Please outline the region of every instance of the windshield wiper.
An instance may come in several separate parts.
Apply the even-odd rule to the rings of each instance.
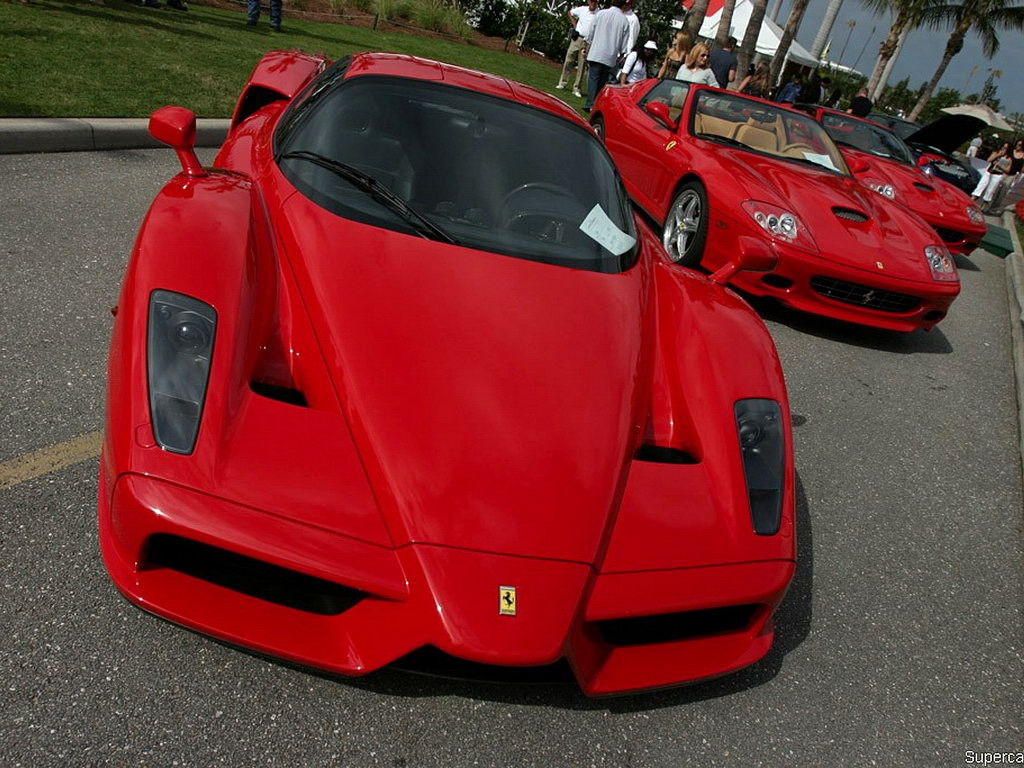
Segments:
[[[441,241],[456,245],[460,244],[457,240],[411,207],[407,201],[397,195],[376,179],[352,166],[323,156],[315,152],[303,151],[292,151],[281,155],[280,159],[298,159],[313,163],[334,173],[344,179],[382,205],[408,222],[422,237]]]
[[[738,147],[750,149],[750,146],[733,138],[715,134],[701,133],[697,133],[696,136],[700,138],[718,141]]]

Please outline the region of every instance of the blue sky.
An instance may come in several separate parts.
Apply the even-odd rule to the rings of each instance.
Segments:
[[[974,35],[968,35],[963,50],[953,59],[938,86],[956,88],[965,95],[979,91],[991,68],[1002,70],[1004,75],[996,80],[1004,114],[1024,111],[1024,34],[1005,30],[999,36],[1001,45],[996,55],[990,61],[984,57],[980,40]],[[831,32],[832,45],[830,50],[832,60],[858,69],[866,74],[871,72],[881,44],[892,22],[888,13],[876,16],[857,0],[845,0]],[[912,32],[890,78],[890,82],[896,82],[909,75],[911,87],[915,88],[932,77],[941,59],[949,32],[919,29]],[[818,32],[828,0],[811,0],[796,38],[809,49]],[[792,0],[784,0],[777,21],[783,27],[788,18]],[[851,33],[846,22],[857,22]],[[769,0],[769,10],[774,6],[774,0]],[[971,69],[976,66],[978,70],[971,76]],[[842,60],[838,58],[845,45]]]

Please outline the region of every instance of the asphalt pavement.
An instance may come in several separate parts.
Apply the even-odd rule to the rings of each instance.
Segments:
[[[506,686],[446,681],[387,671],[356,681],[338,681],[254,657],[144,614],[121,599],[99,562],[95,526],[96,460],[89,459],[0,490],[0,766],[111,765],[605,766],[964,765],[966,752],[1024,752],[1024,541],[1020,460],[1005,262],[980,250],[960,262],[963,293],[936,331],[903,336],[844,325],[757,303],[779,346],[791,395],[799,487],[800,559],[797,578],[777,617],[778,641],[766,660],[737,674],[688,688],[606,700],[587,700],[572,686]],[[121,273],[148,201],[179,166],[170,149],[0,156],[0,267],[4,276],[0,333],[0,464],[101,429],[106,346]]]

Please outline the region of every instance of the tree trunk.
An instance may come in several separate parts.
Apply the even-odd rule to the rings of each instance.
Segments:
[[[768,0],[753,0],[750,18],[737,54],[738,61],[737,70],[737,79],[741,80],[746,74],[755,53],[756,43],[767,8]]]
[[[709,0],[694,0],[692,7],[686,17],[684,29],[688,31],[690,35],[690,39],[696,42],[698,36],[706,14],[707,8],[709,4]]]
[[[918,101],[908,116],[909,121],[915,121],[930,99],[938,83],[941,79],[953,57],[961,51],[966,33],[970,27],[969,23],[961,22],[954,30],[949,39],[942,59],[937,70],[928,84],[924,88]]]
[[[770,78],[773,88],[776,84],[785,63],[789,48],[797,32],[810,0],[795,0],[791,13],[771,66]]]
[[[879,55],[874,69],[866,86],[870,95],[877,88],[883,72],[897,49],[903,30],[909,27],[909,18],[906,14],[901,12],[897,16],[879,50]]]
[[[831,32],[835,20],[842,4],[843,0],[830,0],[822,22],[810,51],[810,52],[816,59],[820,59],[821,53]]]
[[[892,70],[905,44],[911,30],[911,25],[907,25],[903,29],[897,42],[896,48],[886,63],[874,91],[869,90],[869,97],[874,101],[878,101],[891,75]]]
[[[719,26],[715,41],[717,47],[723,47],[727,39],[731,34],[732,19],[736,0],[725,0],[721,13]],[[722,84],[724,88],[727,84]]]

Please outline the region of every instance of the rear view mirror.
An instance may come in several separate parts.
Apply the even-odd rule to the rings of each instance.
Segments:
[[[755,237],[744,236],[739,238],[739,248],[725,265],[710,275],[710,279],[721,284],[726,284],[738,271],[767,272],[774,270],[777,265],[778,257],[766,241]]]
[[[864,173],[870,169],[870,165],[864,158],[858,155],[851,153],[848,155],[844,153],[844,157],[850,170],[854,174]]]
[[[190,176],[207,176],[194,151],[196,132],[196,117],[192,111],[179,106],[166,106],[152,113],[149,123],[149,133],[154,139],[171,147],[175,150],[186,174]]]
[[[674,124],[670,115],[668,106],[664,103],[660,101],[650,101],[645,104],[645,111],[659,122],[669,129],[673,128]]]

